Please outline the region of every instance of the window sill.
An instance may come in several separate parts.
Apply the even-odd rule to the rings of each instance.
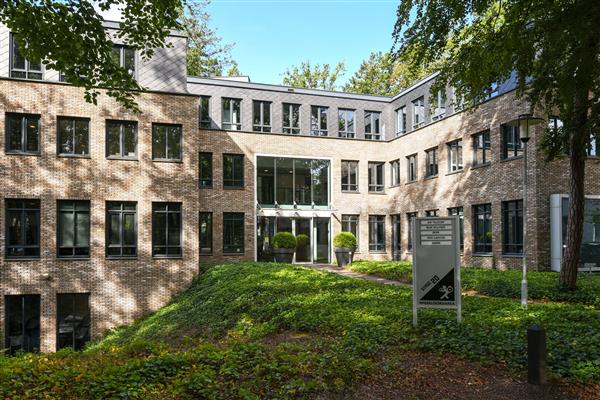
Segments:
[[[386,254],[388,253],[384,250],[369,250],[369,254]]]
[[[243,186],[223,186],[223,190],[243,190],[246,188]]]
[[[353,190],[341,190],[342,193],[353,194],[360,194],[360,191],[356,190],[355,191]]]
[[[137,158],[127,157],[106,157],[107,160],[127,161],[138,161],[140,160],[136,157]]]
[[[394,184],[389,186],[388,188],[396,188],[401,186],[399,182],[398,184]]]
[[[41,257],[6,257],[3,259],[7,262],[11,262],[30,261],[40,261]]]
[[[244,253],[231,253],[223,252],[223,256],[243,256],[246,254]]]
[[[183,256],[178,256],[160,255],[154,255],[153,254],[152,259],[159,260],[178,259],[177,260],[183,259]]]
[[[6,150],[5,153],[7,155],[26,156],[41,156],[41,153],[39,152],[31,152],[11,151]]]
[[[369,191],[368,194],[379,195],[384,195],[386,194],[385,191]]]
[[[57,255],[56,260],[61,261],[78,261],[82,260],[83,261],[87,261],[91,260],[91,258],[90,256],[80,257],[70,257],[66,256],[62,257],[58,256]]]
[[[199,188],[200,189],[213,189],[213,186],[212,185],[208,186],[204,186],[200,185]]]
[[[432,175],[424,178],[424,181],[428,180],[432,180],[433,179],[438,178],[439,175],[435,174],[437,175]]]
[[[199,252],[200,256],[212,256],[215,254],[211,252],[212,253],[204,253],[200,252],[200,254]]]
[[[502,253],[502,257],[513,258],[523,258],[523,254],[521,253]]]
[[[135,260],[139,257],[137,255],[135,256],[116,256],[113,255],[109,256],[105,256],[105,259],[108,260],[114,260],[112,261],[121,260]]]
[[[471,169],[475,169],[488,167],[491,166],[491,162],[487,161],[489,162],[487,162],[480,164],[473,164],[471,167]]]
[[[75,154],[63,154],[59,153],[58,155],[57,153],[57,157],[62,158],[70,158],[87,159],[91,159],[91,155],[87,154],[83,155]]]
[[[405,185],[408,185],[413,184],[418,182],[418,180],[411,180],[413,181],[409,181],[405,182]]]
[[[448,172],[446,175],[446,176],[458,174],[464,172],[464,166],[463,168],[455,171]]]
[[[492,257],[493,255],[493,253],[472,253],[472,256],[475,257]]]
[[[181,164],[184,162],[180,159],[172,159],[174,160],[168,159],[152,159],[153,162],[164,163],[170,163]]]
[[[519,156],[515,156],[501,159],[500,162],[509,162],[515,160],[521,159],[524,157],[521,155]]]

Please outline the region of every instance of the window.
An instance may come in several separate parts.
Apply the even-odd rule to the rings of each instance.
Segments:
[[[241,100],[237,99],[227,98],[222,98],[222,126],[224,130],[235,130],[239,131],[242,127],[241,122]]]
[[[57,294],[57,350],[65,348],[70,348],[74,350],[79,350],[83,349],[86,343],[90,341],[90,329],[91,325],[90,320],[89,293],[76,293],[72,294]]]
[[[200,224],[200,230],[199,234],[200,242],[200,254],[213,254],[213,242],[212,238],[213,233],[212,214],[211,212],[200,212],[199,218]]]
[[[385,251],[385,215],[369,215],[369,251]]]
[[[210,96],[200,96],[199,107],[199,128],[211,128],[212,124],[211,125],[210,110]]]
[[[211,188],[213,184],[213,180],[212,161],[213,154],[208,152],[203,152],[199,154],[199,173],[200,187],[205,188]]]
[[[153,203],[152,208],[152,255],[160,257],[178,257],[182,256],[182,230],[181,203]]]
[[[490,131],[486,130],[473,135],[473,165],[482,165],[486,164],[490,162],[491,150]]]
[[[473,205],[473,215],[474,221],[473,225],[474,239],[474,253],[492,253],[492,221],[491,204]]]
[[[588,157],[598,157],[598,138],[600,138],[600,134],[596,135],[592,135],[587,145],[586,153]]]
[[[6,152],[13,153],[39,154],[40,150],[40,131],[39,127],[40,115],[22,114],[6,113]]]
[[[438,161],[437,148],[433,148],[426,151],[426,178],[437,176],[438,174]]]
[[[29,352],[38,352],[40,349],[40,295],[7,295],[5,298],[5,310],[6,314],[5,323],[6,330],[4,336],[6,349],[8,354],[13,355],[20,351]]]
[[[502,159],[506,159],[521,156],[522,154],[522,145],[520,139],[519,126],[501,125],[502,135]]]
[[[40,200],[6,199],[6,258],[36,258],[40,256]]]
[[[446,109],[446,94],[444,90],[439,90],[435,95],[431,96],[431,110],[432,120],[435,121],[441,119],[445,117]]]
[[[89,128],[90,120],[85,118],[59,117],[57,121],[58,129],[58,152],[60,155],[81,156],[89,155]]]
[[[454,141],[447,144],[448,150],[448,171],[451,172],[458,171],[463,169],[462,146],[462,140],[460,139]]]
[[[384,192],[384,163],[378,162],[370,162],[368,165],[369,192]]]
[[[227,254],[244,254],[244,213],[223,213],[223,252]]]
[[[106,125],[107,135],[107,141],[106,154],[107,158],[137,159],[137,123],[129,121],[107,121]]]
[[[365,111],[364,118],[365,139],[376,140],[381,140],[381,132],[380,128],[381,112]]]
[[[494,97],[498,96],[499,92],[499,84],[496,82],[492,82],[494,83],[491,83],[486,93],[487,97],[487,99],[490,99]]]
[[[31,62],[22,55],[16,39],[16,35],[11,34],[10,38],[11,42],[10,72],[11,78],[17,78],[41,80],[43,77],[42,66],[40,61]]]
[[[418,155],[414,154],[407,157],[407,182],[411,182],[416,181],[418,177],[417,170],[417,156]]]
[[[413,247],[413,232],[412,228],[414,220],[417,216],[417,212],[413,212],[411,213],[407,213],[407,225],[408,239],[407,248],[409,252],[412,251]]]
[[[434,209],[432,210],[426,210],[425,213],[426,217],[437,217],[438,215],[438,209]]]
[[[58,204],[58,257],[90,257],[90,201],[59,201]]]
[[[341,175],[341,191],[349,191],[358,192],[358,161],[342,161]]]
[[[448,215],[451,216],[458,216],[459,218],[460,244],[460,251],[463,252],[464,250],[464,212],[463,207],[455,207],[451,208],[448,208]]]
[[[339,137],[354,138],[355,134],[354,114],[355,114],[354,110],[342,109],[338,109],[338,131]]]
[[[407,118],[406,107],[404,106],[396,110],[396,136],[406,133],[407,122]]]
[[[158,124],[153,124],[153,129],[152,138],[153,142],[152,149],[152,154],[153,160],[164,161],[181,161],[182,157],[182,148],[181,144],[182,140],[182,128],[180,125]]]
[[[300,134],[300,105],[296,104],[283,103],[282,107],[283,109],[283,133],[292,134]]]
[[[395,160],[391,162],[390,161],[391,179],[391,186],[396,186],[400,184],[400,160]]]
[[[226,188],[242,188],[244,185],[244,156],[235,154],[223,154],[223,186]]]
[[[129,47],[121,45],[113,45],[113,59],[120,67],[125,69],[130,75],[135,76],[136,72],[135,50]]]
[[[343,214],[341,218],[341,232],[348,232],[353,233],[356,239],[356,247],[355,251],[359,251],[359,215],[355,215]]]
[[[320,106],[311,106],[311,135],[316,136],[328,136],[327,119],[327,108]]]
[[[502,202],[502,212],[503,234],[502,239],[503,249],[503,253],[510,254],[523,254],[523,200],[515,200]]]
[[[423,96],[412,101],[413,109],[413,129],[421,127],[424,123],[425,117],[425,113],[424,98]]]
[[[137,203],[133,202],[107,202],[106,233],[106,255],[109,257],[135,257],[137,254]]]
[[[264,132],[266,133],[271,132],[271,103],[266,101],[261,101],[253,100],[253,130],[256,132]]]

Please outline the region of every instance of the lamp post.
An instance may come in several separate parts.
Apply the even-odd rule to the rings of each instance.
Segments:
[[[527,263],[527,196],[527,192],[528,180],[527,175],[528,151],[528,143],[530,139],[530,127],[544,121],[540,118],[536,118],[530,113],[518,115],[518,126],[520,139],[523,144],[523,229],[523,246],[522,269],[521,294],[521,304],[524,309],[527,309],[528,299]]]

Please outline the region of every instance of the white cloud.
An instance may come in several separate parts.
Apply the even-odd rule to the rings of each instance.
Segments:
[[[95,5],[94,3],[94,7],[97,12],[106,20],[111,21],[121,21],[122,19],[122,11],[116,5],[112,5],[110,9],[106,11],[101,10],[96,3]]]

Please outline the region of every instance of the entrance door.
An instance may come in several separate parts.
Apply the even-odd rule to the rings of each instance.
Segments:
[[[397,214],[392,216],[392,256],[394,261],[399,261],[401,258],[401,235],[400,237],[401,229],[401,216]]]
[[[310,262],[312,261],[311,246],[311,218],[296,218],[295,221],[295,234],[297,242],[295,261],[303,263]]]
[[[5,297],[6,319],[5,346],[9,354],[13,355],[19,350],[27,352],[37,352],[40,348],[40,295],[10,295]]]
[[[315,235],[314,244],[314,261],[320,263],[330,263],[330,244],[329,240],[330,236],[329,231],[330,218],[314,218],[314,237]]]

